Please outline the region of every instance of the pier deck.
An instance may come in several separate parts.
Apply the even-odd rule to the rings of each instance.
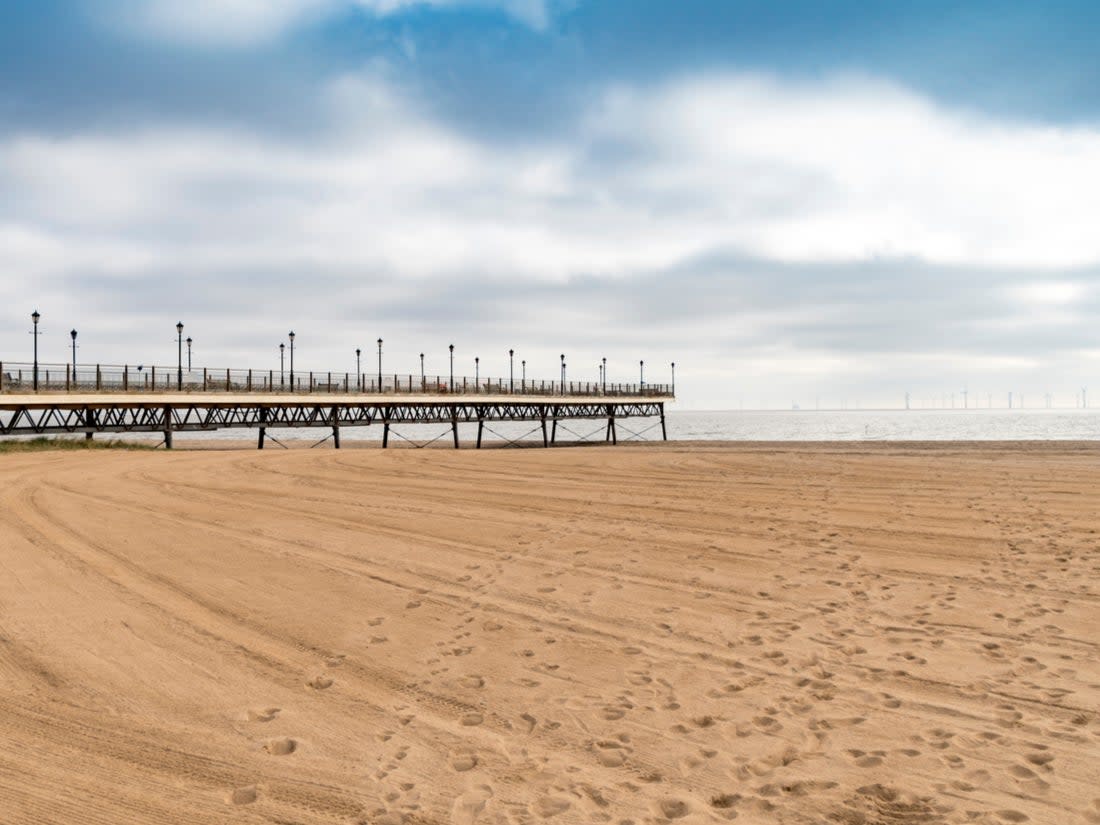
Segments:
[[[382,447],[388,447],[390,431],[395,425],[442,424],[450,426],[454,447],[459,448],[458,424],[477,423],[477,445],[480,449],[487,422],[538,422],[544,447],[557,443],[558,421],[585,419],[606,420],[605,441],[618,443],[616,420],[626,418],[655,418],[666,441],[665,403],[673,399],[667,394],[619,396],[605,395],[465,395],[461,393],[438,395],[388,393],[382,394],[203,393],[199,392],[135,393],[52,393],[0,395],[0,436],[19,436],[85,433],[89,439],[96,433],[162,433],[165,446],[171,448],[173,433],[239,428],[258,431],[257,447],[263,449],[268,428],[330,428],[334,446],[339,448],[341,428],[383,425]]]

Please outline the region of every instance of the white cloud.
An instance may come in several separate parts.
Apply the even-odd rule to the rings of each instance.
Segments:
[[[501,145],[450,128],[378,80],[353,76],[332,84],[328,100],[340,129],[317,141],[211,128],[159,128],[55,137],[28,133],[0,144],[0,273],[21,273],[4,291],[33,303],[46,293],[79,309],[80,290],[124,281],[130,291],[191,278],[190,300],[248,317],[250,323],[398,302],[435,308],[436,294],[455,294],[455,316],[493,319],[484,337],[537,333],[541,323],[576,341],[598,337],[610,350],[641,335],[688,355],[717,359],[736,346],[743,380],[771,380],[783,399],[822,368],[862,377],[907,361],[876,356],[881,328],[913,326],[905,301],[929,298],[904,283],[916,266],[936,265],[982,275],[977,309],[964,277],[943,285],[936,311],[959,304],[951,330],[972,329],[975,347],[1034,328],[1057,338],[1082,322],[1074,305],[1098,298],[1098,283],[1080,268],[1100,266],[1100,238],[1089,221],[1100,212],[1100,132],[1088,128],[1056,129],[988,120],[936,106],[904,90],[850,79],[812,87],[731,74],[684,80],[657,88],[610,89],[565,136]],[[837,283],[834,288],[807,280],[785,288],[813,290],[813,298],[766,283],[735,297],[709,261],[740,258],[832,276],[823,268],[907,259],[889,284]],[[583,290],[594,280],[621,285],[611,306]],[[263,290],[264,314],[251,308],[256,278],[284,279]],[[992,352],[985,363],[1000,371],[1016,355]],[[22,343],[0,328],[0,351]],[[433,318],[426,315],[420,334],[432,335]]]
[[[391,15],[419,7],[446,9],[471,8],[495,9],[536,30],[544,29],[550,20],[546,0],[124,0],[106,13],[101,7],[92,6],[93,12],[109,23],[140,34],[166,40],[225,47],[247,46],[274,40],[295,26],[325,18],[353,8],[377,16]]]

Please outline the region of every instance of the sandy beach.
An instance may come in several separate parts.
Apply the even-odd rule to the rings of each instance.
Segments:
[[[669,445],[543,450],[308,450],[0,454],[0,823],[24,823],[588,823],[737,822],[818,823],[1100,823],[1100,447],[1093,445]]]

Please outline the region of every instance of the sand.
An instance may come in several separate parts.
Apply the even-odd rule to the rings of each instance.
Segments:
[[[1050,823],[1100,822],[1100,449],[1093,445],[668,446],[550,450],[343,450],[0,454],[0,823],[521,823],[525,822]]]

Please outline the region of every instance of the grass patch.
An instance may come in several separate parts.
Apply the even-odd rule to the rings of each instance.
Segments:
[[[131,451],[156,449],[156,445],[139,443],[117,440],[88,440],[81,438],[37,437],[32,439],[6,440],[0,440],[0,454],[11,453],[54,451],[113,450],[126,450]]]

